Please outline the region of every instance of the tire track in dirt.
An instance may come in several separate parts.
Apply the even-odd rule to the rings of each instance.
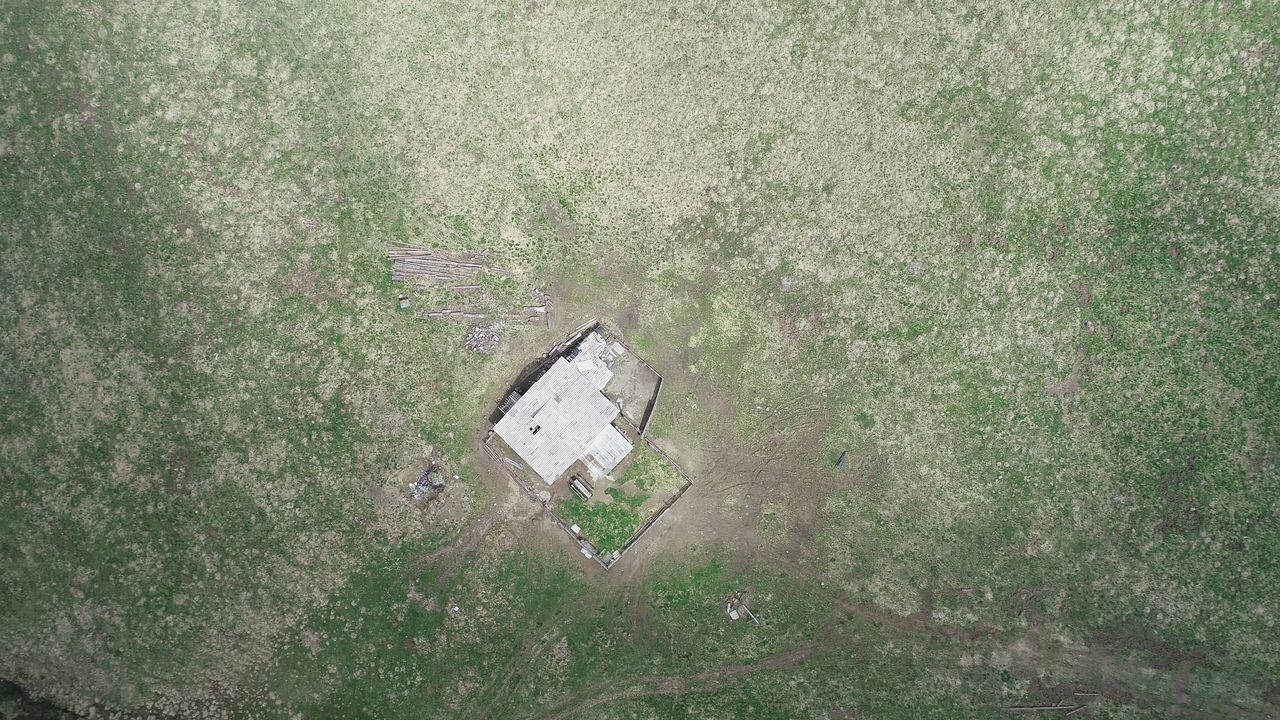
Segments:
[[[737,664],[689,675],[654,676],[627,682],[627,687],[614,689],[620,682],[608,682],[598,683],[574,694],[570,699],[560,702],[549,714],[541,716],[550,720],[565,720],[582,715],[599,706],[623,700],[654,695],[684,694],[690,692],[709,692],[718,689],[727,682],[758,672],[778,670],[804,661],[829,651],[820,649],[812,645],[804,645],[785,652],[767,657],[752,665]]]
[[[687,675],[654,676],[630,680],[601,682],[572,694],[538,717],[562,720],[586,716],[595,708],[620,701],[651,696],[714,692],[727,683],[758,672],[775,671],[850,648],[860,637],[829,624],[822,634],[826,639],[822,644],[807,644],[765,658],[751,665],[736,664]],[[962,640],[997,639],[1004,634],[991,627],[953,628],[919,616],[901,616],[889,611],[840,598],[836,599],[833,611],[855,619],[862,625],[889,630],[892,634],[906,637],[932,635]],[[1262,720],[1272,715],[1236,705],[1227,711],[1204,707],[1187,707],[1191,698],[1185,695],[1185,676],[1175,689],[1173,718],[1178,716],[1203,720],[1227,720],[1231,718]],[[1083,678],[1100,673],[1114,682],[1124,676],[1115,665],[1116,658],[1105,650],[1095,648],[1074,652],[1066,661]],[[1102,687],[1104,696],[1116,695],[1119,702],[1136,702],[1140,707],[1153,708],[1167,706],[1170,699],[1125,682],[1108,692],[1104,683],[1090,683]],[[1186,674],[1186,667],[1179,667],[1181,676]]]
[[[521,675],[522,670],[510,671],[500,678],[496,676],[482,689],[482,697],[488,696],[489,700],[485,704],[479,715],[482,720],[487,719],[493,707],[494,703],[506,697],[514,688],[519,686],[524,679]],[[512,659],[521,658],[525,659],[522,665],[526,667],[531,666],[541,658],[549,646],[559,638],[558,626],[547,631],[540,640],[534,643],[524,643],[518,652],[513,654]]]
[[[416,578],[430,570],[438,572],[431,586],[431,591],[438,591],[448,579],[462,566],[464,562],[488,535],[490,530],[500,517],[491,511],[468,525],[453,542],[422,557],[416,563],[414,574]]]

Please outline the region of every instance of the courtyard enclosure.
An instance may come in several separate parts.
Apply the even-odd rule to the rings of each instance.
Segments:
[[[583,554],[609,568],[691,485],[679,468],[641,432],[654,411],[662,377],[615,336],[593,321],[583,324],[543,357],[536,370],[516,383],[498,408],[501,415],[484,447],[500,468],[576,542]]]

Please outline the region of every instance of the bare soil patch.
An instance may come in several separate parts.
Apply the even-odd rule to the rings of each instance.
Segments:
[[[582,233],[570,217],[568,212],[559,201],[547,201],[542,206],[543,215],[559,237],[563,239],[574,239]]]
[[[700,544],[725,549],[734,563],[743,566],[763,551],[762,525],[764,509],[772,502],[777,501],[783,488],[787,491],[788,522],[785,529],[788,547],[802,547],[820,531],[819,510],[823,499],[850,480],[836,476],[833,468],[822,469],[818,451],[830,420],[821,414],[818,400],[801,394],[786,406],[763,410],[764,422],[753,444],[746,444],[736,433],[733,401],[705,379],[688,374],[682,347],[673,347],[661,356],[647,359],[663,370],[662,406],[658,409],[668,427],[680,427],[692,420],[678,398],[695,396],[698,404],[697,423],[709,418],[711,424],[695,437],[683,433],[678,439],[659,436],[650,438],[690,476],[693,485],[628,553],[627,572],[618,574],[618,581],[636,571],[642,560],[659,552],[678,552]],[[771,554],[776,561],[803,564],[805,557],[779,548]]]
[[[1154,529],[1163,537],[1167,537],[1172,533],[1188,534],[1197,532],[1203,523],[1203,512],[1196,504],[1189,491],[1188,484],[1195,475],[1198,458],[1193,452],[1184,465],[1160,477],[1159,484],[1164,507],[1161,520]]]
[[[656,372],[645,364],[633,353],[627,352],[615,360],[613,377],[605,388],[603,393],[616,400],[623,415],[636,426],[640,427],[660,379]]]
[[[1200,662],[1205,657],[1201,651],[1185,652],[1168,643],[1153,637],[1137,626],[1127,626],[1115,632],[1098,632],[1093,635],[1093,639],[1096,644],[1110,648],[1144,653],[1152,658],[1152,666],[1164,670],[1172,670],[1187,661]]]
[[[1050,686],[1044,685],[1040,677],[1033,677],[1028,692],[1028,705],[1048,706],[1053,705],[1078,704],[1082,698],[1095,696],[1097,691],[1087,684],[1079,682],[1065,682]]]
[[[1077,303],[1079,307],[1084,308],[1090,306],[1093,300],[1093,296],[1087,284],[1083,280],[1077,279],[1070,283],[1071,289],[1077,293]]]
[[[172,455],[169,468],[169,472],[165,480],[165,491],[172,495],[188,495],[194,487],[194,461],[191,453],[185,450],[177,450]]]
[[[314,304],[319,305],[324,303],[329,298],[328,294],[320,290],[320,277],[315,271],[304,268],[296,271],[287,278],[285,285],[290,292],[304,297]]]

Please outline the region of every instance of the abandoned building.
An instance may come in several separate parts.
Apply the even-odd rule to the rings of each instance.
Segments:
[[[661,392],[662,378],[654,369],[595,320],[580,325],[523,372],[508,389],[492,417],[493,427],[484,444],[485,451],[511,480],[569,536],[585,556],[608,569],[692,484],[646,434]],[[627,478],[634,468],[641,468],[635,483]],[[634,531],[626,538],[629,517],[634,517]]]
[[[579,459],[595,478],[603,477],[615,468],[632,449],[632,444],[613,424],[621,410],[600,391],[613,375],[600,359],[600,351],[609,352],[608,346],[597,344],[589,348],[590,354],[583,353],[581,346],[573,358],[560,357],[523,395],[517,395],[493,430],[549,485],[554,483]]]

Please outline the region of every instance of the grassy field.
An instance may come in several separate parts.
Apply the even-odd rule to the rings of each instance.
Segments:
[[[1271,2],[754,4],[331,3],[66,2],[0,3],[0,677],[68,711],[181,717],[1002,718],[1008,706],[1081,702],[1091,718],[1262,718],[1280,715],[1280,232],[1280,7]],[[601,572],[537,515],[477,450],[495,401],[520,368],[571,326],[592,316],[616,325],[665,379],[651,434],[693,476],[694,486],[615,568]],[[465,326],[399,311],[384,253],[405,241],[486,256],[515,277],[484,282],[487,302],[518,306],[530,287],[552,294],[556,329],[510,324],[492,356],[464,349]],[[423,512],[407,500],[404,475],[431,459],[460,477]],[[724,598],[744,591],[761,623],[728,622]],[[16,716],[22,700],[0,687],[0,717]],[[416,308],[449,298],[419,293]]]

